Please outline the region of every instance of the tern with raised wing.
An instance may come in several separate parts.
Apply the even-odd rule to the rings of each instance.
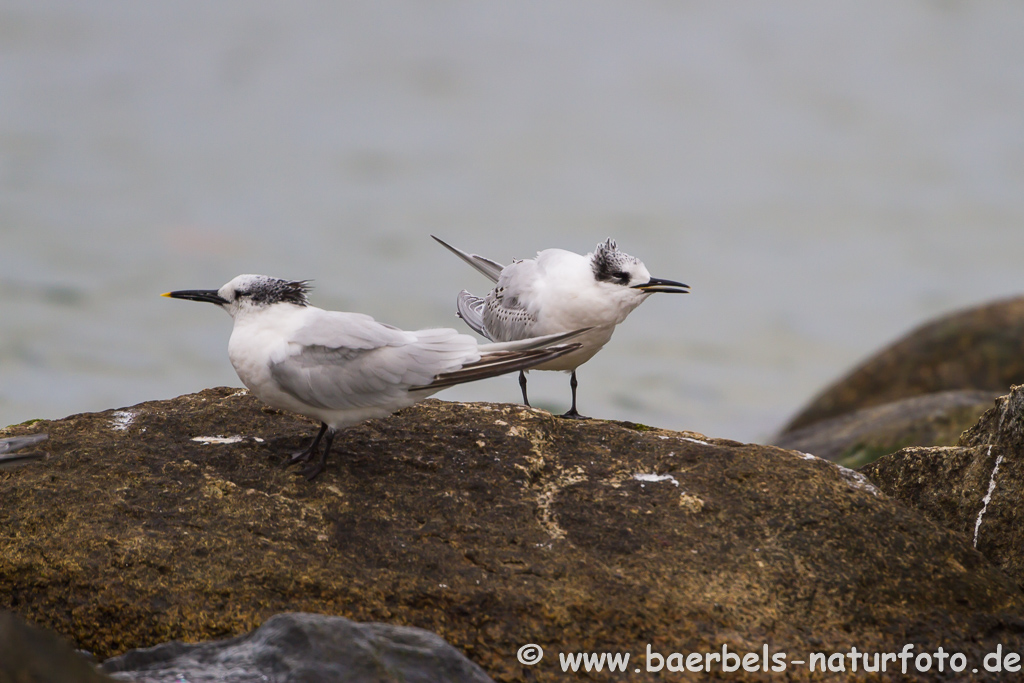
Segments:
[[[484,257],[464,252],[433,236],[432,237],[496,284],[484,298],[462,289],[457,298],[457,314],[474,330],[491,341],[506,342],[584,328],[592,328],[576,339],[582,346],[577,350],[534,366],[529,369],[571,372],[572,407],[561,417],[584,419],[577,410],[576,397],[577,384],[576,369],[591,358],[609,341],[616,326],[653,293],[688,293],[689,286],[675,281],[651,277],[649,271],[639,259],[619,250],[612,238],[598,245],[593,252],[583,255],[560,249],[547,249],[539,252],[535,259],[517,260],[506,266]],[[518,375],[524,403],[529,406],[525,370]]]

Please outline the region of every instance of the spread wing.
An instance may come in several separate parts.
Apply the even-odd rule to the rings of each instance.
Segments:
[[[536,319],[523,303],[523,297],[537,271],[538,265],[535,260],[515,261],[510,265],[506,266],[475,254],[468,254],[433,236],[431,237],[497,284],[483,300],[464,290],[458,295],[457,304],[458,315],[475,331],[493,341],[511,341],[532,337],[532,329]]]
[[[483,313],[488,338],[497,341],[510,341],[532,337],[531,330],[537,319],[516,300],[510,300],[506,297],[493,297],[489,295],[485,301],[485,307]]]
[[[497,282],[500,276],[504,266],[490,259],[474,254],[469,254],[458,249],[446,243],[438,237],[432,235],[431,237],[474,268],[493,282]]]
[[[457,300],[457,315],[470,327],[479,334],[493,341],[488,332],[483,318],[483,314],[485,307],[485,300],[472,294],[466,290],[462,290],[459,294]]]
[[[533,328],[537,320],[536,316],[529,308],[527,302],[533,298],[532,287],[538,279],[538,264],[533,260],[515,262],[504,269],[495,288],[486,296],[481,316],[487,332],[485,336],[496,341],[509,341],[534,337]]]
[[[451,329],[436,329],[408,332],[377,322],[365,315],[323,311],[294,333],[285,353],[270,364],[271,375],[283,390],[308,405],[334,410],[385,405],[395,400],[403,400],[410,387],[429,385],[437,375],[455,370],[467,363],[479,360],[476,340]]]

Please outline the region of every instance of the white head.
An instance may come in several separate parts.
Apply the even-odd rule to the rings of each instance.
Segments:
[[[631,310],[640,304],[652,293],[688,293],[689,286],[679,282],[652,277],[643,263],[637,258],[618,250],[615,242],[609,238],[606,242],[598,244],[594,252],[589,254],[592,273],[597,284]]]
[[[233,317],[242,312],[261,309],[274,305],[308,306],[307,294],[311,288],[308,281],[291,281],[262,275],[244,274],[236,277],[217,290],[182,290],[165,293],[163,296],[180,299],[213,303],[220,306]]]

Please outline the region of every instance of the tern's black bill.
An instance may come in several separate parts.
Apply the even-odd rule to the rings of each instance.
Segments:
[[[193,301],[206,302],[221,305],[231,303],[220,296],[217,290],[180,290],[164,293],[162,296]]]
[[[658,278],[651,278],[648,282],[633,286],[633,288],[643,290],[641,291],[652,293],[689,293],[689,286],[682,283],[670,280]]]

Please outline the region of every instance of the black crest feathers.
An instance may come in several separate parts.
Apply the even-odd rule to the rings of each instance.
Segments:
[[[269,278],[255,282],[246,292],[239,292],[239,295],[247,295],[254,304],[265,305],[284,302],[302,306],[308,305],[307,293],[313,288],[308,280],[290,281],[281,279]]]
[[[603,243],[598,244],[591,258],[591,264],[595,279],[601,281],[614,282],[623,284],[629,280],[628,273],[624,273],[630,264],[634,264],[638,262],[636,258],[618,250],[615,241],[610,238]]]

